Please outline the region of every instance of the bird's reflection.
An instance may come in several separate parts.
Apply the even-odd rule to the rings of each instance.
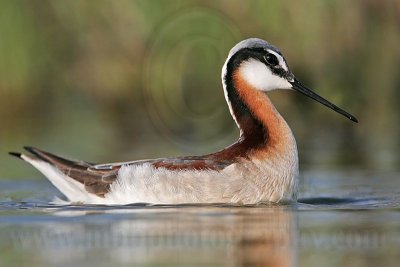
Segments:
[[[76,260],[92,255],[100,261],[120,263],[165,264],[190,266],[197,265],[213,266],[217,265],[236,266],[296,266],[296,249],[297,225],[296,218],[290,206],[234,207],[202,206],[198,207],[188,206],[180,207],[161,207],[106,209],[76,209],[64,208],[51,213],[61,216],[54,216],[56,223],[42,224],[28,230],[25,235],[19,238],[19,244],[30,250],[39,250],[42,260],[47,261],[53,257],[53,249],[58,251],[57,262],[64,260],[69,261],[72,257]]]

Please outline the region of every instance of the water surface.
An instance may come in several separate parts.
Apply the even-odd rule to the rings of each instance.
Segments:
[[[60,193],[45,179],[38,181],[0,181],[0,266],[190,266],[398,266],[400,259],[400,182],[396,173],[376,174],[361,172],[337,172],[311,172],[304,174],[301,180],[298,203],[285,205],[263,205],[242,207],[225,205],[189,205],[167,206],[140,204],[123,206],[73,205],[51,205],[52,197]]]

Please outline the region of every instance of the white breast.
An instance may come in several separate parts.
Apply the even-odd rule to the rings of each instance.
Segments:
[[[283,200],[293,200],[298,172],[297,152],[295,157],[288,156],[276,158],[268,161],[258,160],[245,160],[231,165],[221,171],[205,170],[169,170],[162,168],[154,168],[149,164],[124,166],[120,169],[117,181],[112,184],[109,193],[104,196],[103,204],[125,204],[141,202],[163,204],[198,203],[223,203],[254,204],[267,201],[276,202]]]

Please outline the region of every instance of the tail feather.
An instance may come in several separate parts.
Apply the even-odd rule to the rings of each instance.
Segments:
[[[41,150],[40,149],[28,146],[25,146],[24,149],[36,156],[38,158],[49,163],[59,167],[60,168],[68,168],[73,167],[84,170],[94,165],[94,164],[82,161],[76,161],[70,160],[60,156]]]
[[[18,158],[23,159],[21,158],[22,154],[17,152],[8,152],[9,155],[14,156]]]
[[[94,164],[83,161],[75,161],[32,147],[27,146],[23,148],[28,151],[32,155],[13,152],[9,152],[10,155],[23,159],[32,165],[46,176],[69,200],[74,201],[88,202],[88,199],[103,197],[109,190],[110,184],[116,180],[118,172],[118,170],[99,170],[97,171],[90,169]]]

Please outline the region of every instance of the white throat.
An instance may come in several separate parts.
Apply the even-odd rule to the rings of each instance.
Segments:
[[[246,81],[252,86],[259,90],[264,91],[268,91],[276,89],[292,89],[292,85],[285,79],[275,74],[263,63],[255,59],[250,59],[250,60],[243,62],[240,67],[240,72],[243,76]]]

